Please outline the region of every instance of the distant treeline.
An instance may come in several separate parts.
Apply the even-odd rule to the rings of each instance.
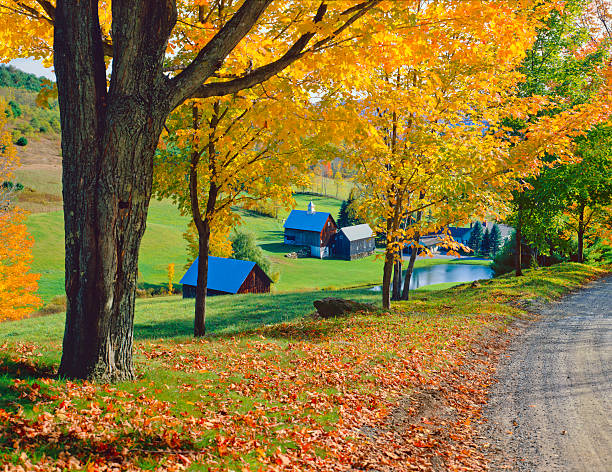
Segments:
[[[6,87],[24,89],[31,91],[39,92],[42,89],[44,77],[38,77],[32,74],[24,72],[12,66],[0,65],[0,87]]]

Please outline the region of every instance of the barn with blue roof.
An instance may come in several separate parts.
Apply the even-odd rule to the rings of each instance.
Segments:
[[[209,256],[208,261],[208,272],[207,295],[235,294],[240,293],[269,293],[272,281],[267,275],[255,262]],[[199,258],[196,258],[180,281],[183,286],[183,298],[194,298],[198,276],[198,264]]]
[[[309,247],[311,255],[318,258],[330,257],[331,253],[331,248],[337,229],[337,224],[329,212],[316,212],[314,205],[311,200],[307,210],[292,210],[284,224],[284,240],[285,244]]]

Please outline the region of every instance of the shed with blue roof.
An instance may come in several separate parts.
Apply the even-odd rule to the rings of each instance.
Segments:
[[[311,200],[306,211],[302,210],[293,210],[288,217],[284,224],[284,240],[285,244],[309,247],[311,255],[318,258],[330,257],[331,253],[331,248],[337,229],[337,224],[329,212],[316,212],[314,205]]]
[[[209,256],[208,263],[207,295],[214,295],[244,293],[270,293],[271,280],[267,275],[255,262]],[[183,298],[194,298],[198,277],[198,266],[199,258],[196,258],[180,281],[183,286]]]

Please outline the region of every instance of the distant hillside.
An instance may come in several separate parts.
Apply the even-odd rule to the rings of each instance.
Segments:
[[[3,103],[0,107],[0,113],[4,113],[8,120],[8,125],[21,162],[21,167],[16,173],[17,181],[26,187],[18,196],[19,206],[33,213],[53,211],[61,209],[61,172],[60,123],[59,109],[57,101],[50,103],[50,107],[41,107],[36,104],[36,98],[42,88],[44,79],[9,66],[0,66],[0,99]]]
[[[55,135],[60,132],[59,108],[57,102],[50,103],[50,108],[39,107],[36,103],[37,94],[42,90],[47,79],[24,72],[12,66],[0,65],[0,97],[4,98],[6,105],[3,110],[8,118],[9,126],[12,130],[14,142],[27,143],[30,139],[42,134],[45,135],[50,134]]]
[[[38,77],[32,74],[24,72],[12,66],[0,65],[0,87],[6,87],[29,90],[29,91],[38,92],[42,89],[43,85],[44,77]]]

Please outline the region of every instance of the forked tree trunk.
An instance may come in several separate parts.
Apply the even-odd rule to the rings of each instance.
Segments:
[[[416,258],[418,254],[418,244],[420,240],[420,233],[415,231],[414,240],[414,245],[412,249],[408,265],[405,276],[404,283],[401,296],[401,300],[409,300],[410,295],[410,287],[411,279],[413,274]],[[421,221],[423,212],[418,210],[416,217],[415,223],[417,224]],[[425,193],[421,192],[420,197],[421,201],[424,197],[424,194]]]
[[[383,271],[382,296],[382,305],[384,309],[390,309],[391,293],[391,283],[393,274],[393,270],[396,256],[396,250],[394,246],[389,247],[391,242],[387,241]],[[403,204],[401,196],[396,199],[393,217],[387,219],[386,227],[387,231],[387,236],[395,234],[399,227],[402,204]]]
[[[156,79],[160,76],[166,41],[157,32],[171,31],[175,18],[166,5],[158,2],[154,5],[113,2],[113,14],[123,15],[122,9],[131,8],[136,22],[113,27],[113,38],[119,50],[136,38],[146,37],[148,42],[136,41],[114,60],[110,90],[106,91],[106,74],[96,0],[60,0],[57,4],[55,21],[54,56],[61,116],[63,168],[63,193],[65,220],[65,279],[67,306],[64,345],[59,374],[66,377],[113,381],[133,379],[132,351],[134,306],[139,247],[145,228],[148,205],[151,194],[153,155],[169,108],[159,94]]]
[[[404,280],[404,284],[401,299],[404,300],[409,300],[410,296],[410,285],[416,259],[418,252],[417,246],[420,238],[418,232],[415,236],[415,245],[412,249],[409,261]]]

